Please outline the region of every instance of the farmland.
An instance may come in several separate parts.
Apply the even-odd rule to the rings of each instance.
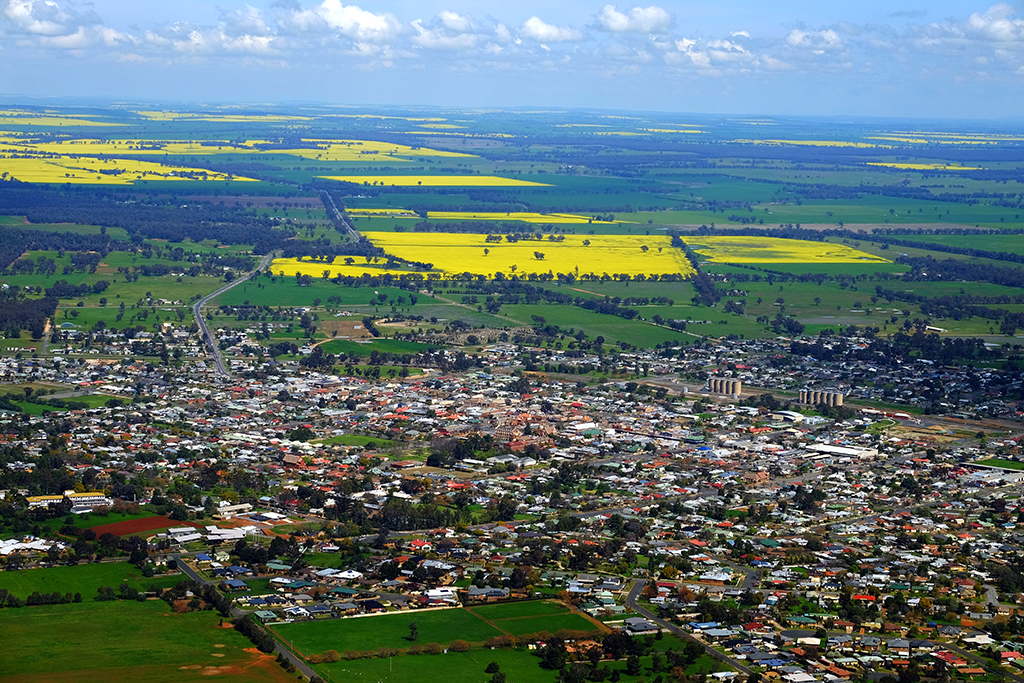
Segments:
[[[577,276],[590,275],[688,274],[692,269],[682,252],[672,247],[668,238],[663,236],[605,235],[589,237],[570,235],[510,242],[499,237],[499,241],[492,241],[482,235],[442,233],[395,233],[381,232],[369,234],[371,242],[388,253],[406,261],[430,262],[442,274],[449,279],[462,273],[481,274],[501,273],[506,277],[516,274],[523,276],[548,272],[573,273]],[[294,260],[280,259],[273,262],[272,270],[290,275],[297,273],[320,275],[326,269],[323,263],[305,263]],[[381,271],[394,274],[403,271],[387,268],[385,264],[345,265],[335,262],[328,265],[332,274],[356,275]]]
[[[269,110],[167,111],[123,109],[60,112],[26,107],[7,109],[0,139],[0,173],[53,196],[40,205],[60,206],[67,183],[89,193],[132,187],[152,215],[144,221],[98,220],[96,210],[38,210],[38,204],[13,202],[0,215],[0,227],[29,242],[3,280],[9,286],[52,288],[60,280],[78,289],[58,301],[59,343],[91,331],[187,321],[189,302],[213,290],[224,272],[218,256],[256,256],[273,246],[281,253],[265,276],[224,293],[209,312],[215,329],[240,329],[260,307],[260,322],[300,323],[301,310],[315,319],[312,341],[337,340],[326,352],[366,358],[372,336],[357,322],[362,316],[400,318],[381,333],[417,343],[455,322],[500,330],[546,323],[619,343],[647,345],[692,341],[696,337],[773,335],[779,313],[813,332],[875,322],[884,335],[932,310],[920,297],[967,296],[958,290],[928,289],[940,281],[890,288],[908,295],[884,310],[863,293],[912,271],[907,258],[954,258],[1000,271],[1022,253],[1018,231],[1024,229],[1011,156],[1021,137],[1010,130],[962,130],[780,121],[757,137],[748,124],[695,116],[615,119],[582,113],[574,120],[508,119],[486,113],[442,114]],[[156,230],[154,221],[193,211],[217,211],[213,223],[249,226],[236,232]],[[506,294],[520,284],[549,286],[580,300],[617,299],[628,311],[609,311],[557,298]],[[995,335],[993,317],[962,316],[935,326],[948,335]],[[96,269],[82,268],[60,243],[110,243]],[[690,248],[720,294],[698,297],[693,266],[673,236]],[[264,347],[309,336],[274,326],[248,340]],[[816,280],[815,293],[778,293],[779,278]],[[1014,286],[980,281],[972,292],[991,297],[1017,297]],[[10,337],[3,353],[37,352],[43,347],[34,340]],[[356,233],[334,223],[324,201],[340,207]],[[728,278],[740,278],[742,295],[723,296]],[[1000,299],[1004,316],[1022,302]],[[415,355],[430,345],[386,351]],[[168,239],[186,252],[169,259]],[[160,355],[151,345],[135,344],[145,356]],[[64,343],[49,348],[74,351],[77,345]],[[812,300],[831,301],[831,312]],[[528,142],[542,134],[548,144]]]
[[[510,187],[544,187],[545,183],[493,176],[483,175],[453,175],[381,175],[323,176],[325,179],[372,186],[391,187]]]
[[[126,604],[106,602],[79,605],[45,606],[0,612],[0,625],[5,637],[5,679],[22,683],[32,683],[55,680],[98,681],[120,680],[138,682],[158,680],[173,683],[205,680],[211,677],[222,681],[282,682],[295,679],[284,673],[271,656],[252,651],[250,642],[232,629],[218,627],[218,617],[210,612],[183,614],[166,613],[167,605],[161,602],[131,603]]]
[[[112,564],[102,563],[55,567],[6,572],[0,574],[1,588],[22,599],[35,592],[44,593],[81,593],[85,602],[91,604],[98,588],[104,586],[116,588],[124,582],[140,591],[147,591],[152,583],[162,587],[175,584],[184,578],[179,575],[171,577],[149,578],[143,577],[141,569],[126,562]]]
[[[488,639],[503,634],[500,630],[465,609],[446,609],[412,614],[393,614],[360,618],[276,625],[273,630],[295,649],[305,655],[321,653],[329,649],[341,651],[352,650],[358,651],[382,647],[407,649],[414,643],[409,640],[409,623],[415,623],[418,630],[417,642],[447,644],[455,640],[465,640],[472,643],[481,643]]]
[[[764,264],[783,263],[814,264],[873,263],[892,263],[886,259],[868,254],[845,245],[766,237],[709,236],[705,237],[689,237],[684,240],[698,253],[714,263]]]

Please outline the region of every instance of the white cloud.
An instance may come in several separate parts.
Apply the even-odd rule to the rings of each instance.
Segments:
[[[810,50],[817,54],[844,49],[844,45],[838,34],[833,30],[829,29],[818,31],[805,31],[798,29],[793,29],[785,39],[786,44],[793,48]]]
[[[466,15],[460,15],[455,12],[445,10],[439,13],[436,18],[441,25],[447,30],[462,33],[475,33],[475,26],[472,18]]]
[[[48,35],[42,36],[38,43],[46,47],[51,47],[63,49],[83,49],[90,46],[93,42],[93,38],[88,33],[84,27],[78,27],[75,33],[67,35]]]
[[[272,37],[268,36],[250,35],[244,35],[233,37],[221,33],[218,37],[220,43],[225,49],[235,52],[243,52],[263,54],[268,54],[274,52],[271,46]]]
[[[230,12],[221,12],[221,23],[233,34],[243,34],[264,36],[272,34],[273,30],[267,23],[261,10],[246,4],[245,10]]]
[[[661,7],[653,6],[644,8],[640,7],[634,7],[624,13],[617,10],[615,5],[608,4],[601,9],[596,18],[599,26],[603,30],[618,33],[653,33],[658,34],[667,33],[672,27],[674,22],[670,13]]]
[[[327,24],[341,34],[358,41],[381,43],[387,42],[395,38],[401,32],[402,26],[392,14],[377,14],[362,9],[354,5],[344,5],[338,0],[323,0],[317,11]]]
[[[208,51],[210,47],[206,38],[200,30],[194,29],[189,31],[185,39],[174,41],[173,46],[176,51],[186,53],[199,53]]]
[[[480,36],[471,33],[448,32],[442,28],[426,28],[420,20],[416,20],[411,23],[417,34],[410,39],[415,46],[428,49],[453,50],[467,50],[476,46]]]
[[[732,41],[726,40],[712,40],[707,43],[709,57],[716,62],[752,62],[756,58],[752,54],[740,45]]]
[[[967,19],[965,28],[968,34],[978,39],[1006,43],[1011,43],[1024,41],[1024,20],[1013,18],[1015,11],[1013,7],[1007,4],[998,4],[991,7],[984,13],[974,13]]]
[[[48,36],[54,36],[71,31],[75,31],[75,18],[69,13],[61,9],[57,3],[47,0],[9,0],[3,14],[20,30],[27,33]]]
[[[521,26],[520,33],[524,36],[540,43],[565,42],[577,42],[583,40],[583,35],[581,31],[570,27],[548,24],[534,15]]]

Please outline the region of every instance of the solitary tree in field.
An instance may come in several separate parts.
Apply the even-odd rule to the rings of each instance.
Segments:
[[[409,626],[410,633],[409,638],[410,641],[416,641],[418,638],[418,627],[413,621]]]
[[[545,254],[541,252],[535,250],[534,254],[535,258],[539,260],[543,260],[545,258]]]
[[[484,255],[487,256],[489,254],[489,250],[490,249],[486,248],[482,251],[484,251]]]

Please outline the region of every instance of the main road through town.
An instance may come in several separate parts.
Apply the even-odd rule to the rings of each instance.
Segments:
[[[237,278],[197,301],[192,308],[202,339],[210,351],[216,373],[220,377],[225,378],[229,377],[220,349],[210,333],[202,314],[201,310],[209,301],[244,282],[248,281],[255,274],[259,273],[266,268],[274,257],[276,252],[272,252],[265,255],[257,267],[245,275]]]

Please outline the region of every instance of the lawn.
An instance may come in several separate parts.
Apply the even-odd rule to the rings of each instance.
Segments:
[[[230,628],[218,628],[219,618],[215,612],[174,614],[162,600],[143,603],[112,602],[0,610],[0,632],[4,633],[4,679],[21,683],[41,683],[45,681],[76,681],[104,683],[108,681],[177,683],[213,679],[230,683],[294,682],[274,661],[273,657],[257,653],[247,639]]]
[[[441,680],[451,683],[481,683],[489,678],[484,671],[491,662],[497,663],[510,680],[520,683],[553,683],[557,678],[557,672],[541,668],[539,657],[525,649],[505,650],[484,650],[461,653],[449,653],[438,655],[404,656],[363,659],[314,666],[325,680],[336,681],[356,680],[383,683],[430,683]],[[652,657],[648,655],[640,659],[643,670],[638,677],[625,674],[626,660],[602,661],[601,666],[620,673],[621,679],[627,683],[637,683],[657,676],[651,669]],[[687,667],[687,673],[691,675],[722,670],[722,665],[706,654]],[[654,649],[663,652],[669,649],[682,650],[682,644],[678,639],[668,636],[654,643]]]
[[[538,633],[543,631],[554,632],[563,629],[586,631],[594,631],[599,630],[594,623],[582,616],[571,612],[568,608],[554,601],[529,601],[523,602],[482,605],[470,610],[497,627],[515,636]]]
[[[146,518],[154,515],[150,508],[142,506],[139,512],[135,513],[123,512],[124,513],[110,512],[105,515],[90,513],[52,518],[42,523],[43,526],[47,526],[55,532],[65,526],[73,526],[77,528],[84,529],[96,527],[131,520]]]
[[[139,590],[147,590],[153,583],[162,588],[175,585],[187,577],[183,576],[145,578],[137,567],[127,562],[118,563],[101,563],[1,572],[0,577],[0,587],[23,599],[34,592],[45,593],[81,593],[85,604],[98,604],[92,602],[100,586],[116,588],[124,582]]]
[[[464,653],[450,653],[439,655],[405,656],[386,658],[363,659],[316,666],[315,668],[326,681],[365,681],[369,683],[433,683],[437,681],[448,683],[482,683],[491,677],[483,671],[492,662],[498,663],[501,671],[506,673],[509,680],[518,683],[555,683],[558,672],[541,668],[539,657],[525,650],[474,650]]]
[[[473,612],[490,621],[518,618],[565,614],[570,611],[562,604],[552,601],[523,601],[483,605],[471,608]]]
[[[1024,463],[1016,461],[1012,461],[1003,459],[992,458],[975,462],[974,465],[983,465],[991,467],[1019,471],[1024,469]]]
[[[323,439],[315,442],[324,445],[339,445],[362,446],[369,446],[387,448],[394,444],[392,441],[368,436],[347,434],[335,436]]]
[[[408,640],[410,623],[415,623],[418,629],[417,644],[438,643],[444,645],[459,639],[475,643],[480,643],[492,637],[502,635],[499,630],[489,625],[482,619],[463,609],[446,609],[426,612],[411,612],[317,622],[304,622],[275,626],[276,633],[304,655],[317,654],[332,649],[342,652],[350,650],[363,651],[384,647],[406,649],[414,644]]]
[[[492,622],[498,627],[516,636],[539,633],[545,631],[553,633],[563,629],[578,631],[596,631],[600,630],[595,624],[579,614],[566,613],[559,615],[554,615],[508,619]]]

